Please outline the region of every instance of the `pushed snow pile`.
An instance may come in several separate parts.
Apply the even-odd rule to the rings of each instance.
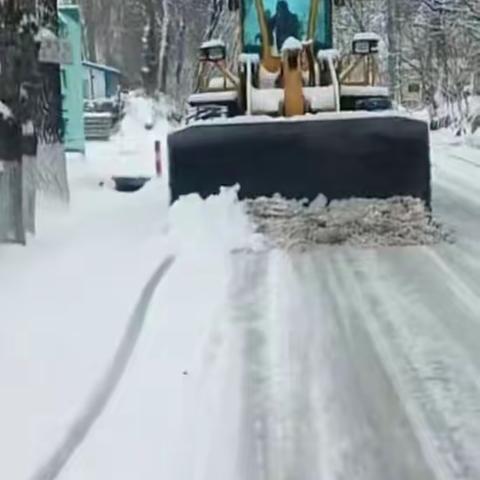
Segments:
[[[245,211],[245,205],[238,200],[238,187],[222,188],[219,195],[214,195],[204,200],[197,194],[184,196],[172,206],[169,212],[169,233],[172,249],[178,253],[197,254],[202,254],[206,252],[213,252],[217,254],[228,253],[235,250],[254,247],[255,239],[259,240],[253,226]]]
[[[289,200],[275,197],[271,199],[263,198],[246,201],[247,211],[256,225],[257,232],[265,235],[272,247],[286,249],[305,250],[322,244],[342,244],[366,247],[389,246],[430,245],[449,239],[449,235],[442,228],[431,216],[421,200],[403,197],[380,200],[355,199],[331,202],[328,206],[324,198],[320,197],[308,206],[305,201]]]

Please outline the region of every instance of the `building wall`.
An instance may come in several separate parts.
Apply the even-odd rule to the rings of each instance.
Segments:
[[[62,28],[70,43],[72,52],[72,63],[63,65],[61,74],[62,82],[63,114],[65,129],[65,145],[67,151],[74,151],[85,152],[85,139],[83,105],[83,81],[82,48],[82,31],[80,11],[78,7],[73,5],[60,7],[61,18],[64,22]]]

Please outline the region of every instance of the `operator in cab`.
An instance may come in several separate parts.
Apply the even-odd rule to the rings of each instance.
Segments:
[[[290,10],[287,0],[278,0],[276,8],[276,12],[274,16],[270,18],[267,17],[269,28],[271,35],[275,40],[278,51],[280,51],[285,41],[290,37],[300,39],[300,23],[297,15],[290,11]]]

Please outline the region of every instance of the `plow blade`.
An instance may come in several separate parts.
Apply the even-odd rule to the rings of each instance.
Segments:
[[[329,200],[355,198],[388,198],[394,196],[410,196],[422,199],[430,207],[430,167],[428,126],[423,122],[407,118],[391,116],[291,121],[267,121],[260,123],[231,123],[194,125],[171,134],[168,138],[171,202],[175,202],[182,195],[196,193],[204,198],[218,193],[221,186],[240,185],[239,198],[270,197],[277,193],[286,198],[314,200],[321,193]]]

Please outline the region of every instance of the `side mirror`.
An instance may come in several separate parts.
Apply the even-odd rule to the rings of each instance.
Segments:
[[[226,48],[224,42],[221,40],[212,40],[205,42],[201,45],[199,53],[199,60],[202,62],[220,62],[226,60]]]

